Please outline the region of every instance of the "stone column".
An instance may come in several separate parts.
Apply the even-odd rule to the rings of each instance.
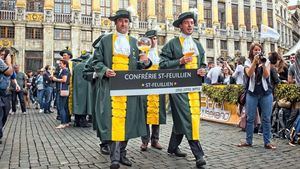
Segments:
[[[132,28],[134,29],[138,29],[139,27],[139,19],[137,15],[137,0],[131,0],[129,1],[130,5],[131,9],[132,7],[132,14],[131,12],[132,18]]]
[[[100,28],[101,24],[101,17],[100,12],[101,14],[100,4],[100,0],[93,0],[92,3],[92,21],[93,19],[92,24],[94,26]],[[93,35],[92,39],[93,38],[94,41],[97,37],[94,37]]]
[[[251,21],[252,33],[252,37],[255,37],[255,35],[258,30],[256,19],[256,0],[250,0],[250,13]]]
[[[81,27],[79,25],[73,24],[71,26],[71,49],[73,56],[73,58],[76,58],[80,56],[80,52],[81,36]]]
[[[53,65],[54,59],[54,52],[53,54],[54,48],[53,46],[54,42],[54,31],[53,24],[51,23],[43,23],[43,38],[44,36],[43,43],[43,66],[47,65],[55,66]]]
[[[173,24],[172,26],[174,20],[173,15],[173,1],[171,0],[165,0],[165,10],[166,26],[166,31],[173,30],[174,30]]]
[[[16,3],[15,8],[16,6],[16,20],[19,21],[24,21],[25,19],[25,14],[26,4],[26,0],[17,0]]]
[[[262,0],[262,24],[268,26],[268,21],[267,6],[267,1],[266,0]]]
[[[25,66],[25,22],[23,21],[17,21],[15,24],[15,33],[14,42],[14,46],[19,52],[17,56],[16,57],[16,63],[19,65],[24,65],[20,67],[21,71],[24,71],[25,69],[24,64]]]
[[[53,11],[54,5],[54,1],[52,0],[45,0],[44,9],[44,22],[50,23],[54,22]]]
[[[112,3],[111,10],[112,14],[114,15],[119,8],[119,0],[111,0],[111,5]]]
[[[247,53],[248,53],[247,48],[247,41],[245,39],[241,39],[243,40],[240,40],[240,48],[241,56],[247,57],[248,56]]]
[[[221,50],[220,42],[220,38],[219,37],[215,37],[213,40],[214,46],[214,60],[216,64],[216,59],[220,57],[221,56],[221,52],[220,48]]]
[[[219,25],[218,16],[218,0],[212,0],[212,22],[214,26],[216,24]]]
[[[79,0],[72,0],[72,22],[76,24],[81,24],[81,1]]]
[[[206,28],[205,27],[204,14],[204,1],[202,0],[198,0],[197,4],[198,14],[198,27],[202,29]]]
[[[182,13],[185,12],[189,11],[189,0],[182,0]]]
[[[155,0],[147,0],[147,11],[148,25],[148,29],[155,29],[155,28],[157,24],[157,18],[155,14],[156,7],[155,4]]]
[[[232,58],[235,56],[234,41],[234,39],[232,38],[228,38],[227,41],[227,46],[228,56]]]

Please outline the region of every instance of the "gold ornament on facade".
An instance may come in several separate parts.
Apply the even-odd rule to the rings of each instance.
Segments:
[[[26,15],[26,19],[27,21],[31,21],[42,22],[44,18],[43,14],[35,13],[31,13]]]
[[[111,21],[109,19],[105,18],[106,19],[102,19],[101,26],[109,27],[111,25]]]
[[[8,39],[1,39],[0,42],[0,47],[11,47],[13,43],[13,41]]]
[[[205,34],[208,35],[213,35],[214,34],[214,30],[211,28],[206,28],[205,30]]]
[[[159,28],[162,30],[165,30],[166,27],[165,24],[159,24]]]

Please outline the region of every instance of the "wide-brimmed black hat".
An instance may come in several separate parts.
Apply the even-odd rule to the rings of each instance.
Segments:
[[[66,53],[71,56],[70,58],[74,57],[73,56],[72,53],[69,49],[68,46],[67,48],[61,51],[60,50],[60,54],[62,57],[64,53]]]
[[[184,20],[188,18],[192,18],[194,20],[195,26],[197,23],[195,22],[197,22],[195,14],[192,12],[185,12],[181,14],[180,14],[178,18],[178,19],[173,22],[173,26],[179,28],[179,26],[182,22]]]
[[[157,31],[155,30],[150,30],[146,32],[145,35],[146,37],[151,38],[155,36],[157,36]]]
[[[111,21],[115,21],[120,18],[128,18],[131,23],[132,19],[131,21],[131,16],[130,12],[124,9],[119,9],[121,10],[118,10],[114,16],[110,16],[109,18]]]

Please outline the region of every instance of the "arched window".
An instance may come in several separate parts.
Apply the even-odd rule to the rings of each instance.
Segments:
[[[29,12],[43,12],[44,4],[44,0],[27,0],[26,6],[26,10]]]
[[[55,13],[66,14],[70,14],[71,12],[71,0],[56,0],[54,1],[55,3],[55,7],[54,11]]]
[[[163,23],[165,19],[165,10],[164,3],[165,5],[165,0],[156,0],[156,6],[155,4],[156,13],[155,13],[157,17],[157,21]]]
[[[138,6],[137,11],[139,16],[139,20],[142,21],[147,21],[147,0],[138,0]]]
[[[0,10],[11,10],[11,11],[15,10],[15,6],[16,0],[1,0],[0,3]]]
[[[119,9],[127,9],[129,5],[129,0],[119,0]]]
[[[181,0],[173,0],[173,17],[175,21],[181,13],[182,7]]]
[[[101,16],[104,17],[109,17],[111,13],[111,1],[109,0],[101,0],[100,6],[101,10]]]

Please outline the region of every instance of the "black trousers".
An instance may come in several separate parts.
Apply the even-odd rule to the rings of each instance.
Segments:
[[[0,140],[3,136],[3,128],[7,120],[8,115],[11,108],[10,100],[11,100],[10,96],[0,96]]]
[[[158,141],[159,139],[159,125],[151,125],[151,131],[152,129],[151,137],[151,141]],[[147,135],[146,136],[142,136],[141,139],[144,144],[148,144],[150,140],[150,125],[147,124],[146,127],[147,131]]]
[[[287,123],[286,128],[291,129],[292,128],[295,121],[297,117],[300,112],[300,109],[293,109],[292,108],[291,113],[287,121]]]
[[[170,139],[168,148],[168,152],[175,152],[176,150],[180,144],[182,140],[184,135],[182,134],[175,133],[173,130]],[[204,153],[201,145],[199,141],[197,140],[188,140],[189,145],[193,154],[197,161],[197,159],[199,159],[204,156]]]
[[[126,155],[126,148],[128,141],[120,141],[122,142],[111,141],[110,144],[110,152],[111,150],[110,155],[111,163],[119,163],[121,158],[121,157],[125,157]]]
[[[12,111],[15,112],[16,112],[16,108],[17,98],[18,96],[20,103],[22,112],[26,112],[26,108],[24,98],[24,90],[23,92],[22,90],[18,92],[14,91],[12,93]]]

